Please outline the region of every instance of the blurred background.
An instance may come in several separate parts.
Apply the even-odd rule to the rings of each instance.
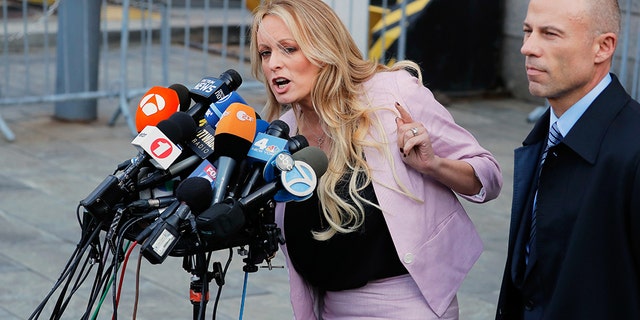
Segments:
[[[237,70],[244,78],[243,87],[260,86],[247,75],[247,29],[251,10],[259,4],[260,0],[181,0],[147,1],[2,0],[2,43],[0,69],[0,129],[9,141],[15,136],[1,117],[2,107],[52,102],[55,106],[54,115],[57,119],[90,121],[96,118],[96,104],[98,99],[116,98],[121,107],[114,119],[122,116],[133,132],[132,105],[151,85],[167,85],[178,82],[190,87],[204,74],[219,75],[222,71],[211,62],[211,56],[217,56],[223,65]],[[506,95],[545,104],[529,95],[519,50],[522,36],[522,22],[526,13],[527,0],[414,0],[410,1],[378,0],[328,0],[348,26],[365,56],[386,63],[405,58],[415,60],[423,67],[425,85],[437,93],[450,97],[493,94]],[[632,95],[638,97],[640,42],[637,28],[640,2],[631,0],[622,0],[623,27],[613,69]]]

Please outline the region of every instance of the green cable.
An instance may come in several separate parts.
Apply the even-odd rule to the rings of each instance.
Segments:
[[[97,306],[91,318],[91,320],[95,320],[97,317],[100,309],[110,290],[106,290],[103,294],[97,305]],[[110,288],[112,284],[115,279],[118,270],[117,266],[120,264],[117,264],[112,276],[108,283],[107,289],[108,288]],[[125,251],[126,252],[132,241],[128,240],[125,246],[123,251]]]

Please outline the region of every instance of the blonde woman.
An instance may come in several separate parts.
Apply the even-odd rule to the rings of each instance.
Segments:
[[[403,61],[390,68],[364,59],[344,25],[330,7],[320,0],[268,0],[255,10],[251,36],[252,71],[268,88],[268,100],[263,112],[268,120],[280,119],[288,123],[292,133],[305,135],[311,145],[320,147],[329,157],[329,168],[319,182],[316,196],[304,201],[279,204],[276,210],[277,219],[287,241],[282,250],[287,259],[292,307],[296,319],[458,319],[456,293],[462,281],[483,250],[481,240],[456,195],[475,202],[484,202],[498,197],[502,184],[501,170],[494,157],[480,145],[470,133],[456,124],[448,112],[422,84],[419,67],[413,62]]]

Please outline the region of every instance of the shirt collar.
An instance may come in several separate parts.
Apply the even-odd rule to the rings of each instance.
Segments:
[[[567,134],[582,115],[597,97],[612,81],[610,74],[607,74],[593,89],[571,107],[559,118],[555,115],[553,111],[550,112],[549,130],[553,123],[558,122],[558,128],[563,137],[567,135]]]

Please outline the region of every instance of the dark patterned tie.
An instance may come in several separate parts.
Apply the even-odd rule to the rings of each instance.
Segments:
[[[557,126],[557,122],[554,122],[550,130],[548,138],[547,144],[541,156],[538,174],[542,171],[542,167],[545,161],[549,148],[550,148],[558,144],[562,140],[563,136],[559,131]],[[536,233],[537,211],[536,202],[534,199],[534,207],[532,213],[531,221],[530,234],[529,240],[526,247],[526,260],[527,264],[529,256],[531,247],[535,240]],[[536,191],[536,199],[537,197],[537,189]]]

